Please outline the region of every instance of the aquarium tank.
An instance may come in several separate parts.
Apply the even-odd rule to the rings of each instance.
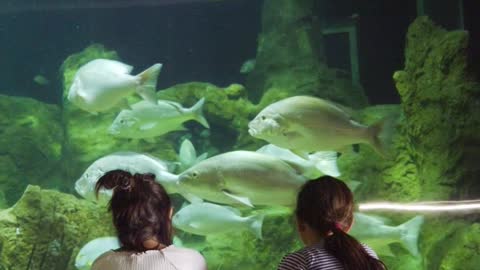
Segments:
[[[153,173],[170,194],[174,204],[175,245],[199,250],[212,270],[250,269],[255,270],[275,269],[284,255],[303,248],[295,230],[294,195],[303,182],[328,174],[344,181],[354,192],[356,207],[352,235],[375,250],[389,270],[480,269],[480,35],[479,2],[475,0],[51,0],[1,0],[0,9],[0,269],[55,270],[88,269],[99,254],[119,246],[106,204],[110,195],[102,192],[97,201],[92,191],[98,178],[111,169]]]

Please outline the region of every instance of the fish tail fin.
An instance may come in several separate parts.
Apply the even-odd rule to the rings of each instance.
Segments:
[[[206,119],[203,114],[203,106],[205,102],[205,98],[201,98],[195,105],[190,108],[191,112],[193,113],[194,119],[206,128],[210,128],[210,127]]]
[[[391,150],[392,140],[394,135],[396,123],[395,119],[392,117],[385,117],[383,119],[368,127],[367,131],[368,135],[368,140],[376,152],[384,158],[388,158],[391,154]]]
[[[319,151],[309,155],[309,159],[314,162],[316,168],[324,174],[327,175],[335,177],[341,176],[337,165],[337,159],[338,155],[337,152],[331,151]]]
[[[139,78],[139,87],[137,88],[137,92],[142,98],[155,104],[157,103],[156,91],[157,79],[160,72],[162,68],[162,64],[157,63],[153,65],[136,76]]]
[[[257,238],[261,240],[263,239],[262,232],[263,223],[264,219],[264,215],[262,214],[257,214],[259,215],[254,215],[247,218],[250,226],[251,231],[255,234]]]
[[[418,248],[418,239],[421,227],[424,221],[424,216],[416,216],[403,224],[399,225],[399,228],[402,242],[410,253],[415,256],[418,256],[419,253]]]

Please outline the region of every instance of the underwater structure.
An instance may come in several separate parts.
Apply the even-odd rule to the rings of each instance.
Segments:
[[[212,231],[209,227],[187,228],[188,220],[173,217],[177,231],[175,244],[199,250],[206,257],[209,269],[275,269],[283,255],[302,248],[295,231],[290,202],[296,190],[295,183],[268,200],[261,196],[269,189],[259,185],[248,194],[231,192],[225,197],[209,197],[200,205],[186,203],[189,197],[168,184],[171,179],[186,179],[195,166],[208,167],[216,158],[233,161],[245,170],[251,170],[249,160],[272,155],[255,161],[270,166],[278,156],[302,169],[299,183],[326,173],[338,177],[351,187],[358,203],[384,201],[397,203],[467,201],[480,199],[480,166],[480,83],[472,68],[469,50],[472,35],[466,30],[446,30],[425,15],[411,21],[405,36],[404,66],[390,75],[400,99],[399,104],[371,104],[355,67],[346,71],[327,65],[325,36],[331,33],[350,33],[350,52],[356,51],[354,39],[355,24],[350,19],[341,20],[342,30],[332,21],[324,20],[316,14],[317,0],[264,0],[261,4],[261,28],[257,38],[255,61],[250,63],[243,85],[233,81],[223,86],[197,81],[179,83],[154,91],[156,101],[149,105],[141,94],[130,92],[123,97],[125,103],[104,112],[88,112],[71,98],[72,85],[79,82],[79,69],[97,59],[109,60],[132,80],[141,77],[142,72],[132,72],[122,55],[113,46],[94,43],[66,57],[58,68],[62,96],[60,104],[49,104],[27,97],[0,95],[0,232],[0,269],[88,269],[95,258],[90,256],[91,250],[100,252],[100,246],[115,247],[114,230],[104,201],[96,201],[89,192],[96,179],[91,173],[103,169],[138,164],[166,175],[164,185],[171,194],[177,211],[198,219],[194,214],[222,213],[209,221],[216,226],[225,224],[225,231]],[[477,269],[480,262],[480,222],[477,210],[433,213],[384,211],[356,213],[359,239],[371,246],[390,269]],[[299,96],[308,96],[327,101],[349,114],[354,122],[369,126],[387,118],[387,130],[381,136],[388,154],[384,156],[370,143],[342,147],[339,155],[315,155],[306,152],[308,162],[300,157],[303,149],[278,149],[268,144],[278,144],[278,140],[257,136],[248,129],[268,106]],[[120,112],[151,108],[161,106],[151,118],[145,110],[135,118],[141,120],[133,132],[121,137],[111,132],[115,120],[128,122],[129,118],[119,118]],[[256,170],[254,175],[266,178],[276,169],[285,175],[295,166],[278,168],[274,163],[272,171]],[[185,184],[185,189],[201,195],[198,187]],[[381,227],[373,234],[364,233],[371,225]],[[220,162],[213,165],[224,168],[228,166]],[[147,130],[153,135],[143,136]],[[207,191],[216,187],[206,186]]]

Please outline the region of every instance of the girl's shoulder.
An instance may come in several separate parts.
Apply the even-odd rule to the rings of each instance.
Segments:
[[[202,255],[197,251],[192,249],[177,247],[172,245],[162,249],[162,251],[166,258],[170,261],[180,269],[197,269],[202,270],[207,269],[206,261]]]

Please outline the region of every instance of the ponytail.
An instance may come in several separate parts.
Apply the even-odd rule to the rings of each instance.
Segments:
[[[342,263],[345,270],[383,270],[387,269],[383,262],[375,258],[366,251],[364,246],[363,246],[353,237],[343,231],[341,227],[337,225],[332,227],[332,234],[325,239],[325,249]]]
[[[386,266],[379,260],[370,255],[362,245],[353,237],[346,233],[353,223],[353,194],[345,183],[330,176],[324,176],[317,179],[306,182],[299,192],[297,199],[297,206],[295,212],[297,219],[317,232],[320,236],[325,237],[325,249],[342,263],[345,270],[387,270]]]
[[[101,189],[113,190],[113,193],[108,205],[108,209],[112,212],[113,223],[115,227],[123,249],[140,252],[148,249],[143,245],[150,240],[154,240],[160,244],[168,245],[172,244],[172,229],[170,217],[171,203],[170,199],[164,188],[160,184],[155,181],[155,175],[151,174],[134,174],[121,170],[112,170],[103,175],[97,182],[95,188],[95,193],[97,197]]]

